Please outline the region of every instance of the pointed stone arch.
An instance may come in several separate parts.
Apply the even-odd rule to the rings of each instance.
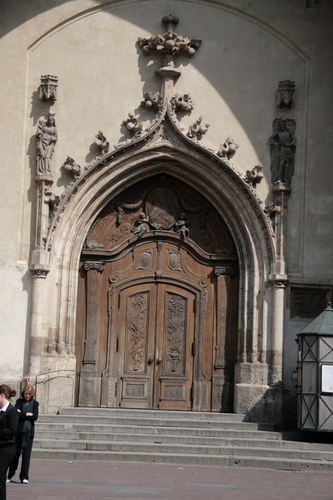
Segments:
[[[276,332],[275,322],[282,323],[278,312],[270,317],[267,312],[273,308],[273,294],[269,281],[276,258],[274,231],[269,218],[256,192],[232,163],[204,147],[196,140],[191,140],[178,128],[172,110],[167,107],[159,115],[146,134],[127,143],[109,153],[101,155],[85,167],[64,192],[51,220],[44,247],[34,251],[32,257],[32,271],[34,279],[30,373],[38,375],[40,381],[44,382],[39,391],[39,398],[43,406],[43,411],[52,411],[58,407],[57,395],[61,389],[66,395],[61,404],[74,405],[76,400],[75,369],[75,327],[76,323],[78,270],[82,248],[93,223],[106,206],[122,192],[140,180],[163,174],[181,180],[208,200],[226,224],[235,244],[239,266],[238,329],[237,365],[235,371],[235,395],[234,412],[250,410],[253,401],[264,394],[270,381],[279,379],[282,368],[280,359],[274,357],[275,345],[281,341]],[[65,376],[69,380],[53,379],[47,374],[52,371]]]

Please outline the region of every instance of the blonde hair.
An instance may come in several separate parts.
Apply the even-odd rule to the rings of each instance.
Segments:
[[[30,399],[34,398],[35,394],[35,392],[34,388],[30,385],[29,384],[25,386],[24,387],[21,392],[21,396],[23,399],[25,391],[26,392],[28,392],[30,396]]]

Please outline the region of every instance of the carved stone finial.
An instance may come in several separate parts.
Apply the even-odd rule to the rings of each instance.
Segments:
[[[143,129],[143,123],[139,121],[137,117],[129,113],[127,119],[122,122],[135,138],[141,136]]]
[[[189,127],[188,135],[190,138],[194,138],[198,140],[200,140],[205,133],[207,132],[208,128],[210,125],[205,123],[203,120],[202,116],[194,122],[194,124]]]
[[[106,138],[101,130],[95,135],[95,139],[94,144],[100,148],[102,154],[106,154],[109,150],[109,147],[110,145]]]
[[[173,31],[173,27],[179,22],[179,19],[171,15],[163,17],[163,23],[167,25],[167,32],[162,35],[151,36],[150,38],[139,37],[138,42],[144,53],[148,55],[153,51],[160,52],[164,59],[163,64],[166,66],[174,67],[174,62],[175,58],[179,53],[183,53],[189,56],[193,56],[198,48],[199,48],[202,40],[191,39],[178,35]]]
[[[177,110],[184,111],[189,111],[193,110],[194,106],[194,104],[191,98],[190,94],[185,94],[181,95],[177,93],[176,93],[174,97],[170,100],[171,104],[175,110],[176,112]]]
[[[282,184],[287,186],[291,186],[291,182],[294,172],[296,141],[294,135],[296,124],[295,119],[288,119],[276,118],[273,122],[273,135],[269,138],[271,154],[271,178],[272,184]]]
[[[49,75],[42,75],[41,77],[41,81],[39,91],[39,99],[43,100],[44,101],[51,100],[53,105],[57,99],[57,94],[58,78],[57,76]]]
[[[68,156],[63,165],[64,170],[65,170],[74,176],[76,176],[80,175],[81,169],[80,165],[78,165],[75,161],[75,160]]]
[[[256,184],[259,184],[264,176],[263,172],[263,168],[261,164],[260,163],[254,167],[251,171],[247,170],[245,178],[246,182],[251,182],[254,189],[256,186]]]
[[[46,117],[42,117],[39,119],[38,126],[36,134],[37,142],[37,174],[40,175],[51,174],[51,167],[54,150],[55,145],[58,139],[57,127],[55,123],[54,114],[48,113]]]
[[[224,143],[220,145],[219,150],[217,154],[222,157],[227,157],[228,161],[229,160],[235,155],[236,151],[239,147],[232,138],[228,137]]]
[[[281,81],[278,83],[278,87],[277,106],[280,108],[286,107],[290,109],[291,107],[295,106],[295,104],[293,100],[293,95],[295,91],[295,81],[286,80],[285,81]]]

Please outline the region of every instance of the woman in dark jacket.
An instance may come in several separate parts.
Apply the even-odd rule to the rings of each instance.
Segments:
[[[21,392],[21,398],[16,401],[16,406],[19,417],[18,432],[18,436],[16,446],[16,454],[10,465],[7,478],[8,483],[14,475],[17,469],[21,450],[22,452],[22,461],[20,475],[21,483],[28,484],[29,480],[29,468],[34,435],[34,424],[38,417],[38,409],[39,403],[33,399],[35,395],[35,391],[31,385],[26,385]]]
[[[6,500],[6,475],[9,464],[15,455],[16,450],[15,443],[15,438],[17,433],[18,421],[18,414],[16,409],[10,404],[10,398],[16,396],[16,391],[11,389],[8,385],[0,385],[0,500]]]

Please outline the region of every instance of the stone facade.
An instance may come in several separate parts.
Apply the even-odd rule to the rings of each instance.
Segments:
[[[215,207],[229,229],[237,252],[239,268],[238,329],[234,336],[238,355],[235,367],[234,412],[247,414],[254,420],[283,420],[283,404],[294,409],[297,355],[296,334],[333,294],[333,271],[330,265],[333,242],[331,149],[330,135],[333,79],[331,34],[333,26],[333,7],[329,0],[322,0],[320,8],[308,8],[306,0],[248,2],[240,0],[188,2],[179,0],[142,2],[81,0],[74,2],[54,1],[51,8],[36,0],[23,7],[17,0],[1,4],[1,95],[4,109],[0,138],[3,163],[1,174],[1,328],[2,356],[0,362],[0,379],[17,388],[26,378],[35,385],[43,412],[55,412],[60,406],[77,404],[78,380],[75,339],[78,295],[78,271],[81,252],[94,221],[111,200],[138,181],[160,173],[176,177],[199,191]],[[223,380],[223,362],[218,357],[216,386]],[[183,239],[191,237],[183,220]],[[208,390],[199,382],[198,391]]]

